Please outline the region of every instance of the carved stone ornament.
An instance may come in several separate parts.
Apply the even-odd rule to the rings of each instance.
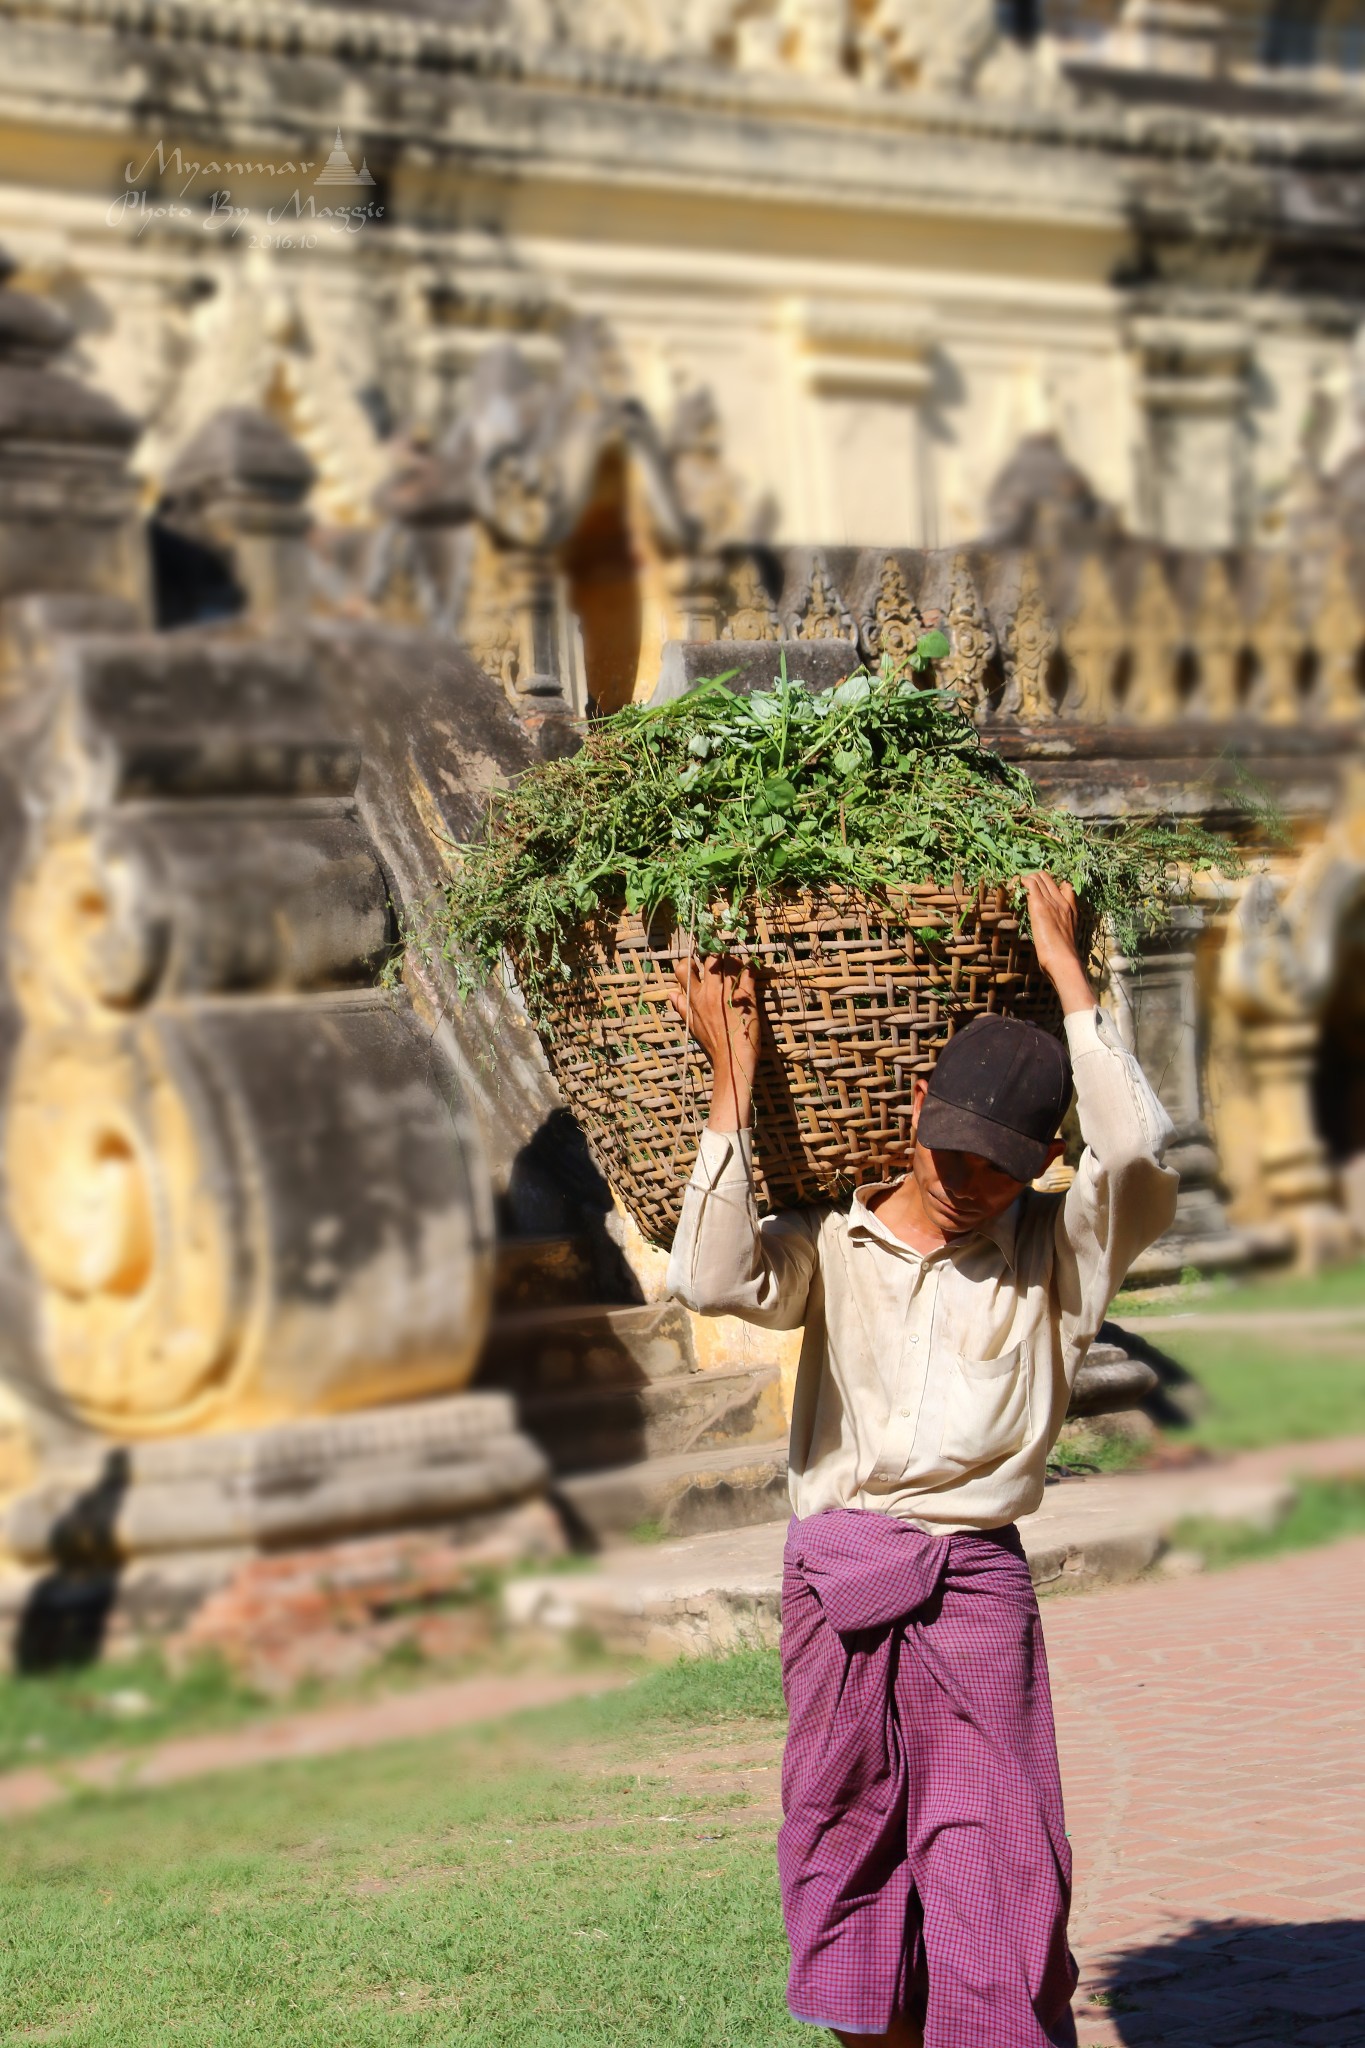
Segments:
[[[1201,715],[1220,720],[1233,717],[1237,711],[1236,676],[1238,659],[1245,635],[1243,623],[1224,561],[1215,557],[1207,565],[1196,618],[1193,640],[1201,673],[1195,705]]]
[[[1031,559],[1025,558],[1018,601],[1005,642],[1007,687],[1003,710],[1026,724],[1050,718],[1055,712],[1047,688],[1048,671],[1058,644],[1058,631],[1053,622],[1036,568]]]
[[[1328,560],[1318,613],[1314,620],[1314,641],[1322,664],[1321,701],[1323,714],[1330,719],[1357,722],[1365,711],[1365,702],[1358,681],[1362,644],[1365,640],[1365,626],[1352,589],[1345,547],[1337,547]]]
[[[839,639],[856,642],[858,636],[855,622],[845,606],[822,555],[817,552],[812,558],[804,601],[791,616],[791,637],[803,640]]]
[[[731,611],[726,623],[724,638],[743,641],[776,641],[782,638],[781,624],[754,562],[745,556],[737,565],[731,580]]]
[[[1344,919],[1365,888],[1365,778],[1357,768],[1348,779],[1336,814],[1320,844],[1303,861],[1288,888],[1267,872],[1247,879],[1229,927],[1220,968],[1220,989],[1240,1025],[1243,1052],[1255,1094],[1263,1181],[1273,1209],[1293,1230],[1304,1264],[1344,1255],[1352,1246],[1351,1226],[1336,1204],[1332,1170],[1313,1110],[1313,1080],[1320,1047],[1320,1015],[1331,984]]]
[[[940,686],[953,689],[975,715],[985,708],[987,667],[998,649],[996,637],[986,613],[965,555],[960,553],[953,560],[950,600],[945,625],[952,651],[939,669]]]
[[[722,425],[711,392],[698,387],[680,398],[671,424],[666,450],[675,493],[682,510],[695,527],[700,549],[714,549],[741,536],[744,510],[742,490],[724,461]]]
[[[485,481],[490,526],[521,545],[534,547],[542,543],[549,532],[555,509],[552,483],[545,464],[521,449],[502,451],[489,465]]]
[[[1298,621],[1288,563],[1282,556],[1271,560],[1266,597],[1255,626],[1252,643],[1260,663],[1253,710],[1268,723],[1294,723],[1301,714],[1296,680],[1299,660],[1305,646],[1304,637]]]
[[[1127,710],[1138,723],[1155,724],[1168,722],[1179,710],[1175,676],[1180,650],[1186,636],[1183,621],[1160,561],[1152,554],[1143,566],[1132,618],[1133,675]]]
[[[1077,609],[1062,631],[1062,643],[1075,680],[1068,710],[1083,719],[1104,719],[1113,707],[1113,676],[1125,642],[1123,622],[1100,557],[1087,555],[1080,571]]]
[[[863,640],[870,659],[901,660],[913,652],[924,629],[924,620],[911,595],[903,573],[894,556],[887,555],[883,561],[873,608],[863,621]]]
[[[523,551],[498,547],[482,532],[478,533],[465,613],[459,635],[481,668],[513,695],[520,680],[523,636],[521,615],[524,607],[526,578]]]

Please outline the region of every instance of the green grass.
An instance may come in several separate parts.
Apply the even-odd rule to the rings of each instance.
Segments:
[[[775,1658],[756,1654],[651,1675],[625,1693],[525,1717],[515,1724],[334,1761],[276,1766],[160,1793],[98,1795],[6,1829],[0,1848],[0,2041],[59,2041],[72,2048],[477,2048],[792,2048],[811,2039],[783,2010],[785,1965],[770,1820],[749,1817],[746,1798],[694,1769],[684,1784],[664,1777],[669,1743],[726,1765],[731,1745],[780,1728]]]
[[[44,1763],[103,1747],[142,1744],[193,1728],[197,1731],[229,1725],[263,1711],[268,1704],[214,1659],[202,1659],[180,1676],[171,1676],[159,1655],[149,1651],[133,1659],[34,1676],[0,1675],[0,1771],[35,1762]],[[121,1711],[142,1701],[141,1710]]]
[[[1070,1424],[1048,1455],[1047,1466],[1050,1473],[1082,1476],[1131,1470],[1148,1461],[1148,1447],[1143,1439],[1115,1434],[1106,1434],[1079,1424]]]
[[[1116,1299],[1111,1313],[1120,1320],[1203,1311],[1214,1313],[1310,1308],[1338,1309],[1365,1308],[1365,1261],[1356,1261],[1314,1276],[1271,1273],[1251,1278],[1216,1275],[1184,1275],[1178,1287],[1124,1290]]]
[[[1345,1333],[1336,1333],[1330,1343],[1307,1329],[1301,1343],[1294,1344],[1287,1332],[1258,1338],[1236,1333],[1162,1333],[1161,1347],[1196,1375],[1208,1404],[1182,1437],[1218,1454],[1365,1433],[1365,1331],[1354,1344]]]
[[[1259,1529],[1250,1524],[1224,1524],[1191,1517],[1175,1531],[1175,1546],[1200,1552],[1210,1566],[1220,1567],[1272,1556],[1288,1551],[1320,1546],[1365,1532],[1365,1480],[1300,1481],[1298,1497],[1289,1514],[1272,1530]]]
[[[1233,1331],[1201,1328],[1196,1318],[1201,1312],[1258,1314],[1310,1310],[1365,1310],[1365,1262],[1357,1262],[1313,1277],[1284,1275],[1234,1281],[1226,1277],[1190,1280],[1157,1295],[1122,1294],[1113,1306],[1116,1319],[1140,1336],[1144,1315],[1191,1314],[1189,1326],[1155,1332],[1152,1341],[1196,1376],[1206,1397],[1206,1406],[1185,1435],[1187,1440],[1220,1454],[1280,1444],[1365,1433],[1365,1325],[1320,1323],[1309,1313],[1296,1324]]]

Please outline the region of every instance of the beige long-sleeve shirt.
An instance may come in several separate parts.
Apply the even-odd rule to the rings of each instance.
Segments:
[[[1063,1195],[1027,1191],[994,1223],[931,1254],[916,1252],[878,1221],[875,1187],[859,1191],[847,1210],[821,1205],[758,1218],[752,1189],[750,1134],[704,1132],[668,1268],[669,1291],[691,1308],[781,1330],[805,1326],[790,1433],[789,1484],[793,1510],[802,1517],[833,1506],[882,1510],[938,1532],[1002,1526],[1041,1504],[1048,1453],[1061,1428],[1076,1373],[1133,1259],[1173,1221],[1178,1176],[1159,1162],[1173,1127],[1135,1060],[1098,1009],[1065,1019],[1085,1149],[1074,1181]]]

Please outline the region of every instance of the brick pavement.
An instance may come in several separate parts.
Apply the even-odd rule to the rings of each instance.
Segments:
[[[1083,2048],[1365,2048],[1365,1539],[1210,1576],[1130,1586],[1047,1604],[1044,1617],[1054,1684],[1068,1819],[1078,1860],[1074,1942],[1084,1971],[1076,2008]]]

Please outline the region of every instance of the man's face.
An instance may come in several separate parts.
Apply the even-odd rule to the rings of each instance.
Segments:
[[[1006,1211],[1029,1183],[1020,1181],[975,1153],[931,1147],[917,1141],[911,1169],[927,1215],[946,1237],[960,1236],[984,1226]],[[919,1078],[914,1085],[914,1115],[912,1129],[917,1131],[920,1111],[927,1093],[927,1082]],[[1059,1141],[1050,1150],[1055,1157],[1062,1149]]]

